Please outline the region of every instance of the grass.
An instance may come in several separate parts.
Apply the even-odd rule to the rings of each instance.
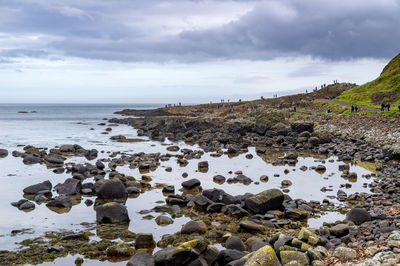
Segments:
[[[372,81],[360,86],[356,87],[344,92],[339,96],[335,100],[353,104],[375,108],[380,108],[380,103],[374,103],[372,98],[374,94],[381,92],[393,92],[400,89],[400,53],[390,61],[388,65],[386,65],[381,74],[378,78]],[[397,95],[390,97],[384,97],[382,101],[386,101],[391,103],[392,107],[397,107],[400,102],[400,93],[397,93]]]

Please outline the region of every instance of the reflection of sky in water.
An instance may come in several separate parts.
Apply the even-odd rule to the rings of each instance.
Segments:
[[[298,168],[303,165],[314,166],[321,163],[310,157],[300,158],[297,166],[274,166],[255,154],[255,150],[252,148],[248,151],[255,156],[252,160],[246,159],[244,154],[231,158],[225,155],[215,159],[206,153],[201,159],[191,159],[186,167],[179,167],[175,157],[166,162],[161,162],[161,167],[154,171],[147,174],[153,178],[152,184],[157,183],[174,184],[177,194],[183,181],[192,178],[198,178],[201,182],[203,189],[220,188],[233,195],[243,194],[247,192],[257,193],[270,188],[279,188],[282,180],[290,179],[293,183],[288,194],[294,199],[298,198],[322,201],[327,195],[336,195],[339,185],[349,182],[340,177],[338,166],[342,162],[337,162],[335,156],[333,163],[326,161],[325,165],[327,170],[323,175],[312,170],[302,171]],[[48,209],[44,204],[36,206],[35,210],[25,213],[9,204],[22,198],[22,191],[26,186],[47,180],[51,181],[53,186],[64,181],[70,174],[57,175],[42,165],[25,166],[20,158],[15,158],[10,155],[6,158],[0,160],[0,180],[1,194],[0,209],[2,218],[0,222],[0,249],[10,249],[15,247],[15,242],[41,235],[47,231],[63,229],[74,230],[82,229],[81,223],[86,222],[90,223],[95,222],[95,212],[92,207],[87,207],[83,202],[89,197],[83,196],[80,204],[74,206],[69,213],[58,214]],[[31,144],[36,146],[52,148],[56,145],[71,143],[79,144],[85,148],[95,148],[106,153],[99,153],[99,157],[105,157],[107,152],[122,151],[129,153],[143,152],[148,153],[158,152],[167,153],[166,148],[158,142],[116,143],[109,140],[109,136],[121,134],[131,138],[137,137],[135,130],[127,126],[122,125],[114,127],[110,135],[101,134],[106,127],[96,125],[102,122],[102,117],[111,117],[102,111],[94,109],[85,114],[85,119],[79,116],[73,119],[74,112],[65,119],[53,120],[49,119],[25,120],[4,119],[0,116],[0,146],[13,150],[22,150],[17,144]],[[156,202],[165,199],[160,190],[152,190],[140,195],[138,198],[129,198],[126,203],[131,219],[129,230],[138,233],[153,233],[157,241],[164,234],[168,234],[178,231],[184,223],[188,221],[187,217],[175,218],[174,224],[163,227],[157,225],[154,220],[144,220],[138,211],[151,209],[158,204]],[[241,184],[217,184],[213,182],[213,176],[219,174],[227,178],[235,176],[227,172],[240,170],[254,181],[259,181],[260,175],[269,175],[269,182],[265,183],[245,185]],[[360,176],[369,172],[361,167],[351,166],[351,171],[357,172],[359,176],[358,181],[349,189],[341,188],[348,194],[356,192],[369,191],[361,186],[368,181]],[[324,221],[333,221],[344,218],[340,215],[333,213],[318,219],[309,219],[310,226],[319,226]],[[130,169],[126,166],[116,168],[120,172],[140,179],[141,175],[137,169]],[[209,169],[207,173],[201,173],[197,171],[198,161],[209,160]],[[9,235],[13,229],[32,228],[33,234],[28,234],[13,236]],[[327,187],[332,186],[333,191],[324,193],[320,191],[323,186]],[[70,158],[66,161],[85,162],[86,158]],[[182,147],[196,149],[197,147],[178,143]],[[187,179],[182,178],[182,172],[186,172],[190,175]],[[73,258],[65,258],[57,261],[73,261]],[[173,168],[172,173],[164,170],[169,166]],[[161,213],[148,213],[156,217]],[[0,114],[6,113],[0,106]],[[86,124],[76,124],[84,120]],[[283,173],[285,169],[289,170],[288,174]],[[112,113],[111,109],[107,110],[108,114]],[[273,175],[280,174],[279,178]],[[93,181],[89,178],[86,182]]]

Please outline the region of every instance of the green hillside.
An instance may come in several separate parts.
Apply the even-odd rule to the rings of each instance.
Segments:
[[[386,102],[390,103],[393,107],[397,107],[400,102],[400,54],[399,54],[391,60],[388,65],[386,65],[379,77],[376,79],[363,85],[353,88],[344,92],[340,96],[336,98],[336,100],[348,103],[359,105],[367,106],[376,108],[380,108],[381,102]]]

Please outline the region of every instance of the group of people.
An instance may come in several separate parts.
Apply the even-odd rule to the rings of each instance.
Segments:
[[[385,109],[388,111],[390,111],[390,107],[391,107],[389,103],[383,102],[381,105],[381,111],[385,111]],[[399,111],[400,109],[400,104],[399,106]]]
[[[358,112],[359,111],[359,107],[355,105],[353,105],[352,104],[351,109],[352,114],[354,112]]]

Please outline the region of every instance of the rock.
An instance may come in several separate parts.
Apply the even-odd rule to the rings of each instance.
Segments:
[[[248,259],[244,265],[247,266],[253,266],[257,265],[262,266],[281,266],[281,263],[280,263],[274,250],[270,245],[266,245],[254,252],[252,256]]]
[[[68,178],[63,184],[59,184],[54,187],[54,188],[58,194],[70,195],[74,195],[80,192],[81,188],[81,181],[78,180],[73,178]]]
[[[198,163],[198,169],[204,169],[209,168],[209,166],[208,161],[202,161]]]
[[[173,219],[170,218],[166,216],[162,215],[161,215],[157,217],[156,218],[155,220],[157,224],[162,226],[164,225],[168,225],[173,223],[174,222]]]
[[[4,158],[8,156],[8,150],[4,149],[0,149],[0,158]]]
[[[239,218],[246,216],[250,215],[249,214],[247,211],[240,207],[240,205],[231,204],[226,206],[226,211],[228,214],[233,216]]]
[[[208,213],[212,213],[221,212],[222,208],[226,206],[225,204],[221,203],[213,203],[209,205],[206,210]]]
[[[167,256],[165,265],[177,266],[182,265],[188,265],[193,261],[199,258],[200,254],[201,254],[206,251],[207,247],[207,243],[202,240],[196,239],[184,243],[180,245]]]
[[[308,229],[304,227],[302,227],[298,235],[298,238],[303,241],[304,241],[313,246],[315,246],[321,242],[321,241],[320,237],[319,237]]]
[[[99,198],[106,199],[121,198],[125,198],[127,194],[124,184],[118,179],[107,179],[109,180],[103,179],[105,180],[100,180],[96,182],[95,187],[96,193]]]
[[[231,195],[220,189],[206,189],[208,190],[204,190],[202,194],[206,197],[213,202],[222,203],[227,204],[225,205],[233,204],[237,202],[237,199]]]
[[[73,234],[69,234],[61,237],[60,240],[62,241],[79,240],[87,240],[85,241],[89,240],[89,238],[87,234],[85,233],[75,233]]]
[[[371,215],[369,214],[367,210],[360,208],[352,208],[354,209],[350,210],[346,217],[347,220],[350,221],[354,222],[356,225],[360,225],[365,222],[367,221],[371,221]]]
[[[135,195],[140,194],[141,191],[138,187],[134,186],[130,186],[132,187],[128,187],[126,190],[126,192],[130,195]]]
[[[226,181],[226,178],[224,176],[220,175],[217,175],[213,177],[213,180],[215,183],[222,184]]]
[[[62,152],[68,153],[72,153],[76,151],[74,150],[76,150],[74,145],[68,144],[60,146],[59,150]]]
[[[292,185],[292,182],[289,180],[283,180],[281,183],[281,187],[288,187]]]
[[[249,220],[244,220],[239,223],[240,228],[244,230],[244,231],[248,231],[252,232],[257,231],[263,231],[264,229],[265,228],[261,225]]]
[[[96,162],[96,167],[100,170],[104,170],[105,168],[105,167],[104,163],[99,160]]]
[[[229,262],[241,259],[242,257],[246,256],[246,254],[245,252],[231,249],[225,249],[227,250],[223,250],[218,254],[217,259],[218,265],[227,265]]]
[[[172,185],[166,185],[168,186],[164,186],[162,190],[163,193],[174,193],[175,189],[176,188]]]
[[[128,261],[127,266],[155,266],[155,261],[152,256],[144,252],[138,252]]]
[[[135,242],[135,248],[138,249],[153,249],[156,245],[152,234],[148,234],[140,233],[138,234],[137,234]]]
[[[130,221],[127,209],[124,205],[114,202],[110,202],[96,207],[96,218],[97,222],[102,223],[113,223],[124,222],[128,222]]]
[[[338,224],[329,229],[330,234],[340,238],[348,234],[349,234],[349,226],[345,224]]]
[[[192,189],[198,186],[200,186],[201,182],[197,179],[191,179],[187,181],[186,181],[181,184],[185,189]]]
[[[323,165],[317,165],[317,166],[315,170],[319,172],[325,172],[326,171],[326,167]]]
[[[65,208],[70,208],[72,207],[72,203],[69,197],[65,195],[61,195],[52,200],[45,205],[48,207]]]
[[[263,175],[260,177],[260,181],[265,183],[269,181],[269,177],[267,175]]]
[[[170,151],[176,152],[180,150],[181,149],[177,146],[171,146],[167,147],[167,150]]]
[[[309,214],[307,211],[301,209],[293,208],[294,209],[290,208],[285,211],[285,217],[290,219],[297,220],[303,220],[308,218]]]
[[[38,194],[39,192],[48,191],[50,192],[52,188],[52,184],[47,179],[47,181],[26,187],[23,191],[26,194]]]
[[[334,257],[346,260],[351,260],[356,258],[357,256],[357,252],[354,250],[350,248],[344,247],[337,247],[333,253],[333,255]]]
[[[244,244],[240,238],[236,236],[229,236],[225,243],[225,247],[228,249],[233,249],[241,251],[245,251],[246,249],[245,245]]]
[[[279,209],[283,206],[282,205],[284,198],[284,196],[282,192],[278,189],[269,189],[249,198],[245,200],[245,204],[246,208],[254,213],[258,213],[263,214],[267,212],[269,210],[274,210]]]
[[[25,202],[18,206],[19,211],[20,210],[24,210],[33,209],[35,208],[35,204],[29,201]]]
[[[306,132],[304,131],[310,132],[310,133],[314,131],[314,124],[311,122],[299,121],[295,121],[290,124],[292,131],[299,133]]]
[[[50,154],[48,155],[47,155],[42,158],[46,159],[44,160],[51,164],[64,164],[64,160],[66,159],[56,154]]]
[[[166,263],[167,257],[177,248],[173,247],[166,247],[168,248],[161,249],[154,253],[153,256],[154,260],[156,265],[165,265]]]
[[[42,159],[38,157],[31,155],[26,155],[23,159],[23,163],[26,164],[30,165],[31,164],[36,164],[42,162]]]
[[[190,221],[184,225],[181,231],[182,234],[192,234],[196,233],[198,234],[202,234],[206,233],[207,229],[207,228],[204,222],[202,221],[192,221],[194,220]]]
[[[288,250],[284,250],[280,252],[280,256],[282,264],[284,264],[284,265],[292,261],[294,261],[301,265],[308,265],[310,264],[308,256],[304,253],[298,251]]]

